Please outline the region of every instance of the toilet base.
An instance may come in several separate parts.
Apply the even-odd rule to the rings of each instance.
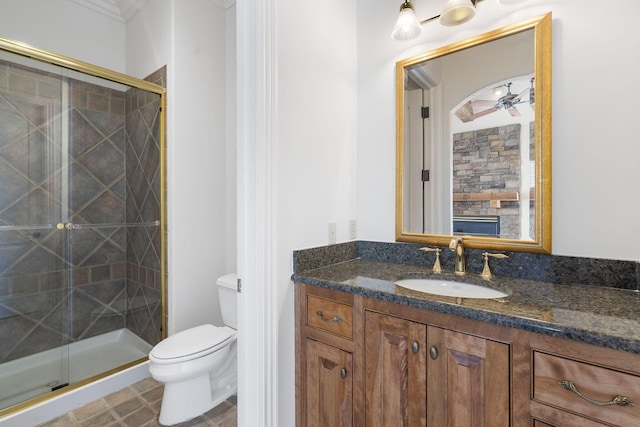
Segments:
[[[219,379],[211,381],[208,375],[203,375],[187,381],[165,384],[159,419],[160,425],[171,425],[187,421],[203,414],[217,406],[231,396],[237,392],[237,381],[231,378]]]
[[[209,378],[208,375],[202,375],[187,381],[165,384],[159,419],[160,425],[171,425],[186,421],[202,414],[212,408],[212,403]]]
[[[157,421],[162,425],[170,425],[184,422],[201,415],[217,406],[238,392],[238,375],[236,369],[236,360],[234,356],[222,368],[223,375],[215,375],[215,373],[207,373],[185,381],[171,382],[164,383],[164,391],[160,408],[160,417]]]

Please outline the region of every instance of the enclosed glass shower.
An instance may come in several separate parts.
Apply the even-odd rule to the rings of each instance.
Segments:
[[[0,416],[145,360],[150,349],[163,338],[165,265],[164,112],[164,68],[144,81],[0,38]]]

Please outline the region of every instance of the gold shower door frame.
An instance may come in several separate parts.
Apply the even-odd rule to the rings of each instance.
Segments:
[[[0,46],[1,50],[77,72],[159,95],[159,140],[160,150],[159,154],[160,192],[160,217],[156,224],[159,228],[160,238],[160,311],[161,339],[166,338],[167,307],[166,302],[167,267],[166,250],[167,241],[166,202],[166,89],[160,85],[87,63],[30,46],[26,44],[0,37]],[[0,411],[0,417],[19,411],[73,390],[95,381],[146,361],[146,357],[126,364],[62,388],[4,409]],[[73,224],[61,224],[69,228],[73,228]]]

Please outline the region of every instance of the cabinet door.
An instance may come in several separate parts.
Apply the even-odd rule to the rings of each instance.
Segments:
[[[428,377],[427,406],[428,426],[480,427],[497,427],[510,425],[510,384],[509,345],[461,333],[435,327],[428,327],[427,335],[430,357],[427,370]]]
[[[353,395],[352,354],[326,344],[306,338],[306,426],[311,427],[348,427],[353,425],[352,397]]]
[[[426,353],[425,349],[426,337],[426,325],[374,312],[365,311],[365,423],[367,427],[420,427],[426,425]]]

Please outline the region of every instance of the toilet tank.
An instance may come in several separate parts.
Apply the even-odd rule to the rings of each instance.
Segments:
[[[234,329],[237,329],[237,274],[227,274],[217,279],[217,284],[221,311],[224,324]]]

